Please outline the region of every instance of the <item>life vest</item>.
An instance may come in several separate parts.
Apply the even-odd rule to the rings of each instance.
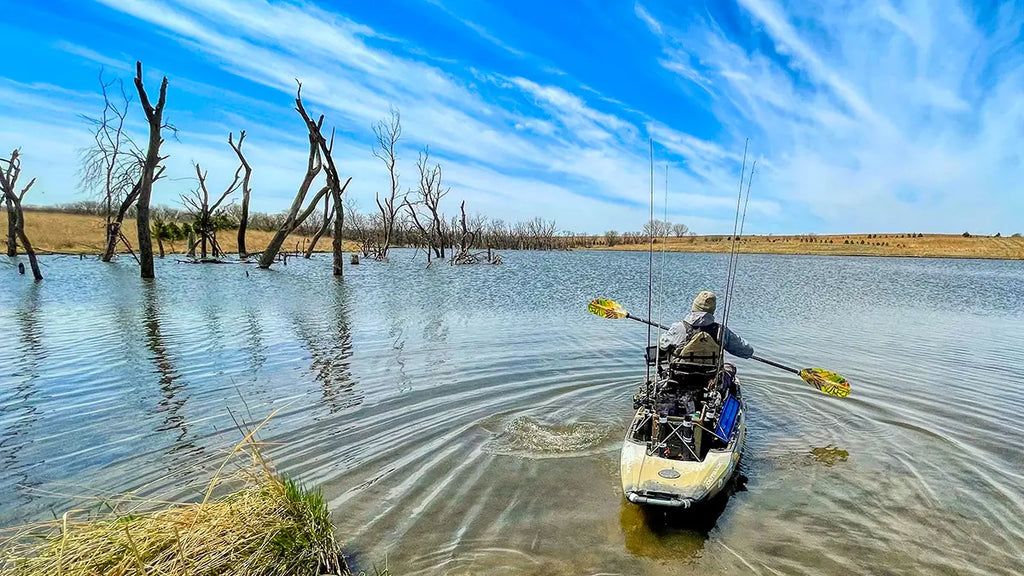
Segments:
[[[685,371],[698,371],[702,372],[714,369],[719,365],[722,350],[720,344],[714,339],[714,333],[718,328],[717,324],[705,327],[691,327],[693,331],[689,336],[685,344],[674,349],[670,359],[670,363],[674,369]]]

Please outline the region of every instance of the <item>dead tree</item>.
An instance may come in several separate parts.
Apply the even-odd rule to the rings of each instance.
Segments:
[[[233,134],[229,134],[229,144],[235,152],[243,168],[244,173],[241,186],[242,193],[241,212],[239,220],[238,236],[237,240],[239,257],[244,260],[247,256],[245,239],[248,222],[250,194],[251,194],[250,183],[252,169],[243,154],[242,147],[246,132],[242,129],[237,145],[233,141]]]
[[[454,265],[465,264],[476,264],[484,262],[491,264],[501,264],[500,256],[493,255],[489,246],[486,253],[473,253],[472,248],[480,247],[485,225],[485,220],[480,214],[468,219],[465,210],[465,200],[460,205],[460,216],[457,221],[460,230],[458,252],[454,251],[449,262]],[[453,228],[456,223],[453,217]]]
[[[23,188],[19,192],[17,188],[18,180],[21,171],[20,150],[14,149],[8,159],[0,159],[0,190],[3,194],[8,206],[8,220],[14,222],[13,231],[29,259],[34,278],[38,281],[43,279],[41,271],[34,251],[24,229],[24,214],[21,202],[35,182],[34,178]],[[11,240],[9,237],[9,254]]]
[[[143,83],[142,64],[139,60],[136,65],[135,84],[149,124],[149,143],[139,182],[136,209],[136,217],[141,275],[144,279],[155,278],[150,222],[150,205],[153,183],[162,176],[163,168],[160,164],[166,157],[159,156],[160,147],[163,142],[161,132],[164,127],[163,114],[166,100],[167,80],[166,76],[162,79],[157,103],[155,107],[151,104]]]
[[[334,134],[333,130],[329,141],[324,138],[322,131],[324,116],[321,114],[317,122],[313,122],[307,113],[301,100],[301,83],[296,100],[296,109],[304,120],[310,135],[311,140],[316,139],[322,157],[327,186],[333,199],[334,209],[334,233],[332,241],[332,271],[334,276],[343,276],[343,230],[344,212],[342,202],[342,196],[351,180],[351,176],[342,185],[333,157]],[[325,229],[327,225],[328,208],[325,203]]]
[[[420,154],[417,162],[420,178],[420,184],[417,192],[418,197],[415,201],[411,201],[406,197],[404,204],[412,222],[426,242],[428,264],[432,256],[444,259],[447,240],[445,236],[444,216],[440,211],[439,205],[442,198],[450,191],[442,186],[442,169],[439,163],[431,167],[429,161],[429,149],[425,148]],[[417,206],[423,206],[428,214],[419,214]]]
[[[270,268],[285,242],[286,238],[312,214],[320,200],[331,191],[329,184],[324,186],[313,196],[307,207],[303,209],[306,197],[313,183],[323,168],[320,143],[323,136],[319,136],[323,120],[322,115],[318,122],[314,124],[314,129],[308,129],[309,152],[306,172],[291,206],[277,232],[261,255],[258,266],[263,269]],[[301,107],[301,83],[299,83],[296,99],[297,108]],[[304,109],[299,113],[306,119]]]
[[[390,192],[382,202],[379,194],[376,195],[376,201],[380,214],[381,226],[383,237],[377,249],[375,256],[377,260],[386,261],[394,231],[397,213],[404,201],[404,197],[399,201],[399,173],[397,169],[397,158],[396,147],[401,135],[401,124],[399,111],[391,107],[389,121],[380,120],[373,128],[378,143],[373,150],[373,155],[381,160],[387,168],[390,176]]]
[[[120,79],[105,80],[102,71],[99,78],[104,104],[103,110],[98,117],[82,116],[84,120],[92,125],[94,145],[80,151],[80,186],[85,190],[97,194],[103,203],[105,218],[105,246],[102,258],[103,262],[110,262],[114,255],[118,241],[124,238],[121,229],[125,215],[138,198],[140,179],[146,155],[126,131],[125,125],[132,99]],[[115,88],[121,94],[116,103],[111,98],[111,91]]]
[[[223,254],[215,236],[218,226],[218,210],[226,198],[238,189],[241,184],[245,165],[241,165],[237,168],[231,183],[214,203],[210,205],[210,197],[206,182],[207,173],[202,171],[201,167],[197,162],[195,166],[198,182],[198,187],[191,196],[182,196],[182,201],[189,210],[193,217],[193,229],[198,235],[197,241],[200,246],[201,258],[207,258],[209,246],[215,258]],[[190,251],[194,253],[194,247],[190,247]]]

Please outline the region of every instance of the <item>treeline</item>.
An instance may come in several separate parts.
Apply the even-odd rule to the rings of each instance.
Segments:
[[[603,236],[604,245],[611,247],[618,245],[639,244],[648,243],[653,239],[673,237],[695,236],[685,224],[654,219],[645,224],[642,232],[625,232],[621,233],[615,230],[608,230]]]
[[[467,217],[467,228],[471,233],[469,248],[483,250],[565,250],[589,248],[600,244],[601,238],[590,234],[559,230],[555,221],[538,218],[522,222],[510,222],[477,214]],[[360,212],[352,201],[345,205],[344,239],[359,244],[365,256],[373,256],[374,247],[382,243],[385,230],[378,213]],[[185,209],[158,205],[150,208],[150,214],[155,226],[166,226],[173,240],[184,240],[194,220],[193,213]],[[51,212],[104,217],[107,210],[102,201],[82,200],[51,206],[26,206],[26,210]],[[392,233],[391,246],[417,248],[427,247],[421,232],[408,218],[399,218]],[[247,229],[272,232],[281,228],[287,220],[288,213],[266,213],[249,211]],[[218,212],[211,220],[211,226],[218,231],[238,230],[243,216],[240,205],[230,204]],[[316,208],[309,217],[295,228],[294,233],[303,236],[313,236],[322,226],[324,211]],[[461,217],[441,220],[440,236],[448,239],[446,248],[450,251],[461,233]],[[136,217],[132,207],[124,214],[129,220]]]

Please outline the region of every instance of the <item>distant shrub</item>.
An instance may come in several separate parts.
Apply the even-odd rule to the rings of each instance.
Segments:
[[[1021,233],[1015,233],[1010,237],[1018,238],[1022,237]]]
[[[994,234],[994,237],[1001,237],[1001,234],[998,232]]]
[[[966,238],[970,238],[971,236],[971,234],[969,232],[965,231],[962,235],[962,237]]]

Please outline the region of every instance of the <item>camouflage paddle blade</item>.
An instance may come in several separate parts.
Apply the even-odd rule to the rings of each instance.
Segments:
[[[809,384],[824,393],[835,397],[844,398],[848,396],[851,390],[849,382],[842,376],[832,372],[818,368],[808,368],[800,371],[799,376]]]
[[[588,311],[600,317],[611,319],[620,319],[627,317],[627,312],[620,304],[608,299],[594,299],[588,306]]]

